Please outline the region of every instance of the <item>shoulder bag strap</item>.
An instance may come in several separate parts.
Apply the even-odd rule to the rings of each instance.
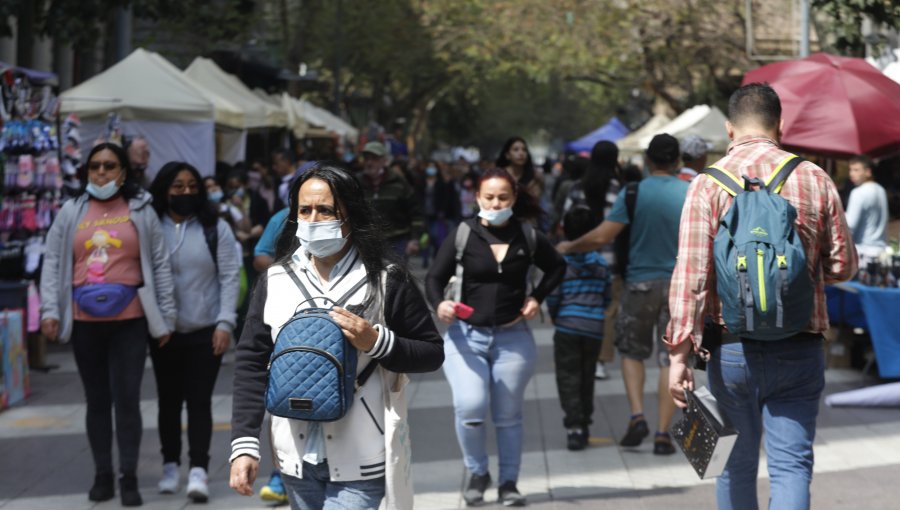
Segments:
[[[636,205],[639,187],[639,183],[633,182],[626,185],[625,198],[625,202],[627,214],[630,222],[633,223],[635,215]]]

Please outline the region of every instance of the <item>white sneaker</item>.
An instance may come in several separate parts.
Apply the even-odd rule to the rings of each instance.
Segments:
[[[608,375],[605,369],[605,366],[603,362],[598,361],[596,365],[595,375],[595,379],[600,380],[604,380],[608,378]]]
[[[163,464],[163,473],[158,485],[159,492],[162,494],[172,494],[177,491],[180,481],[180,475],[178,463],[171,462]]]
[[[208,489],[208,478],[206,470],[201,467],[194,467],[190,469],[187,490],[187,496],[197,503],[204,503],[208,501],[209,492]]]

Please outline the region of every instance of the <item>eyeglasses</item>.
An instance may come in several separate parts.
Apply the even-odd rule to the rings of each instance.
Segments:
[[[195,183],[183,184],[185,183],[173,183],[170,187],[170,191],[178,194],[182,194],[186,191],[190,194],[194,194],[199,192],[199,184]]]
[[[120,164],[116,162],[110,161],[102,161],[104,162],[97,161],[93,161],[88,164],[88,170],[94,172],[98,171],[102,168],[106,171],[110,172],[119,168],[120,168]]]

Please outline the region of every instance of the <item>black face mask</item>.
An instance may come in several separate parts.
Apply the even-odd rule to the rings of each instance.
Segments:
[[[173,195],[169,197],[169,205],[171,210],[180,216],[190,216],[196,214],[200,207],[199,194],[193,194]]]

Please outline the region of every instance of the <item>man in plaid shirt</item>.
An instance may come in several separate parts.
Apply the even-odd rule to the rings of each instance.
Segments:
[[[762,431],[766,431],[766,448],[771,487],[770,508],[789,509],[810,508],[809,486],[813,465],[813,444],[820,396],[824,386],[824,354],[822,334],[829,326],[823,285],[848,280],[857,271],[857,256],[835,185],[822,169],[807,161],[798,166],[784,184],[780,194],[797,209],[796,230],[805,249],[810,275],[814,284],[814,310],[806,332],[784,340],[763,342],[737,338],[723,330],[723,346],[712,349],[708,367],[709,386],[726,416],[740,433],[723,475],[717,481],[718,509],[757,509],[756,482]],[[670,349],[670,391],[678,406],[686,407],[684,389],[693,389],[693,374],[687,364],[690,352],[706,353],[700,348],[705,317],[710,316],[717,325],[724,324],[716,291],[713,244],[720,222],[731,205],[732,197],[703,173],[690,186],[681,217],[678,256],[668,297],[671,317],[664,340]],[[740,88],[730,98],[726,126],[731,142],[726,155],[714,165],[738,176],[766,178],[790,155],[778,146],[782,126],[780,98],[769,85],[754,83]]]

